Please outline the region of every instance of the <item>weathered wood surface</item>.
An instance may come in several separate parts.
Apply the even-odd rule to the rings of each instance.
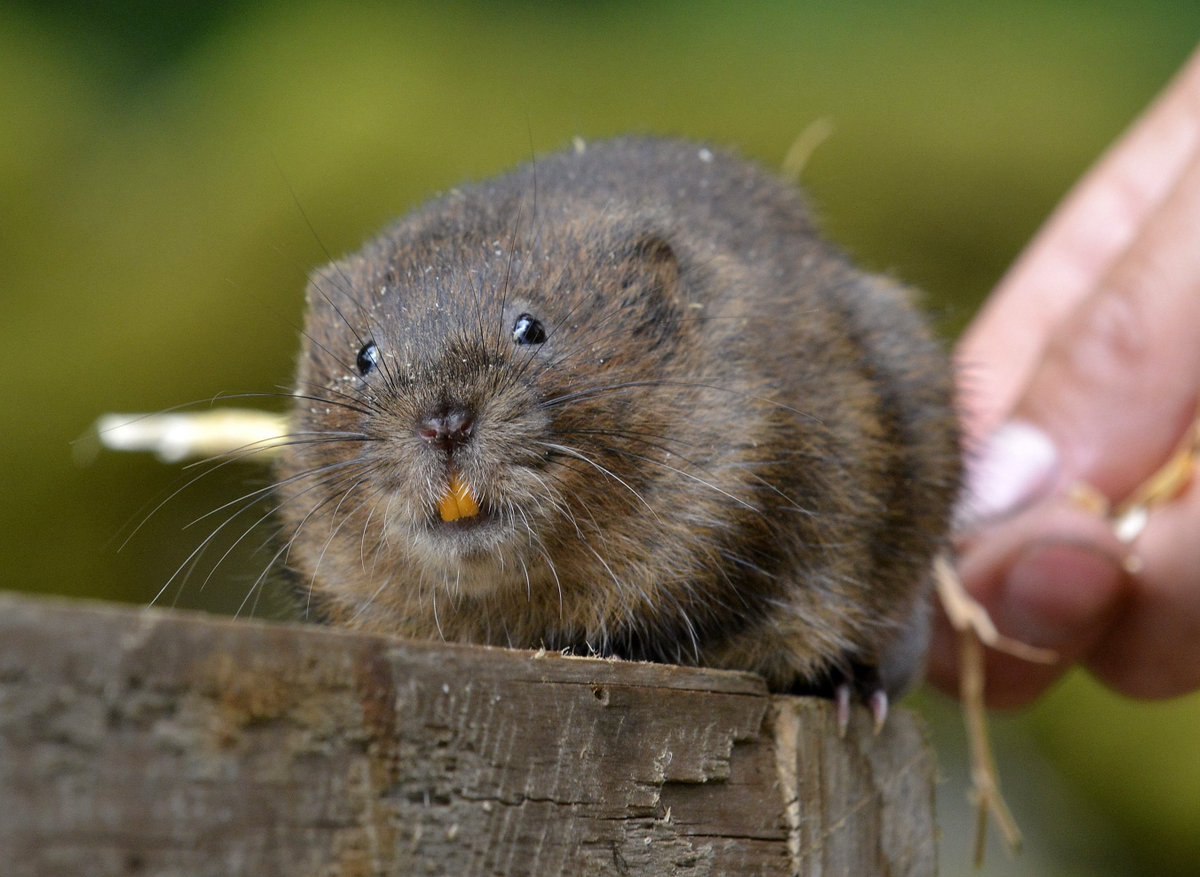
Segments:
[[[7,875],[220,875],[338,875],[926,875],[934,873],[933,762],[918,722],[896,710],[882,736],[872,736],[866,714],[856,715],[846,740],[838,740],[829,703],[769,696],[757,676],[397,640],[302,626],[262,624],[178,613],[0,595],[0,873]]]

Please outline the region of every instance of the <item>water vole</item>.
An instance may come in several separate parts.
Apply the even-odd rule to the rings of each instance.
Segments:
[[[491,182],[462,188],[414,212],[353,255],[318,272],[311,281],[290,442],[276,471],[287,556],[306,604],[333,624],[416,637],[552,649],[758,671],[774,690],[856,691],[880,708],[920,670],[931,559],[944,545],[960,464],[948,362],[900,287],[859,270],[817,235],[798,190],[740,159],[689,143],[625,138],[553,155]]]

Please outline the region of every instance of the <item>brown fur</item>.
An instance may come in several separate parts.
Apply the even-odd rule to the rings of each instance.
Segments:
[[[735,158],[686,143],[629,138],[552,156],[491,182],[454,191],[387,230],[364,250],[317,273],[311,284],[291,443],[277,471],[288,560],[306,597],[331,623],[413,637],[583,651],[759,671],[777,689],[822,685],[859,667],[878,668],[889,691],[899,691],[918,669],[931,558],[943,545],[960,469],[948,363],[900,287],[861,272],[816,235],[798,190]],[[474,415],[475,431],[451,456],[488,515],[480,527],[444,525],[435,512],[447,484],[447,454],[417,436],[421,419],[448,406]],[[514,343],[513,323],[522,312],[540,319],[549,338],[541,346]],[[354,363],[369,340],[377,345],[380,366],[363,377]]]

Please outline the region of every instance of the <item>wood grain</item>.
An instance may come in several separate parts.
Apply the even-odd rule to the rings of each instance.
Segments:
[[[829,703],[768,695],[760,678],[743,674],[381,638],[307,626],[272,625],[183,613],[0,595],[0,873],[7,875],[353,876],[378,875],[929,875],[935,873],[934,762],[916,718],[898,709],[877,738],[865,713],[855,716],[846,739],[838,739]]]

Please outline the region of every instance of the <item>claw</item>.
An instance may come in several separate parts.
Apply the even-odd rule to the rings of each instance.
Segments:
[[[834,693],[836,708],[836,718],[839,738],[844,738],[850,721],[852,692],[851,686],[847,681],[836,686]]]
[[[890,707],[890,698],[882,682],[878,669],[872,665],[852,660],[848,660],[831,668],[815,681],[797,683],[791,690],[793,694],[831,698],[835,706],[835,717],[838,737],[845,738],[850,723],[853,705],[856,700],[867,707],[872,717],[874,733],[878,735],[885,726]]]
[[[889,699],[885,690],[877,689],[868,696],[867,703],[873,718],[873,731],[876,736],[882,731],[889,711]]]

